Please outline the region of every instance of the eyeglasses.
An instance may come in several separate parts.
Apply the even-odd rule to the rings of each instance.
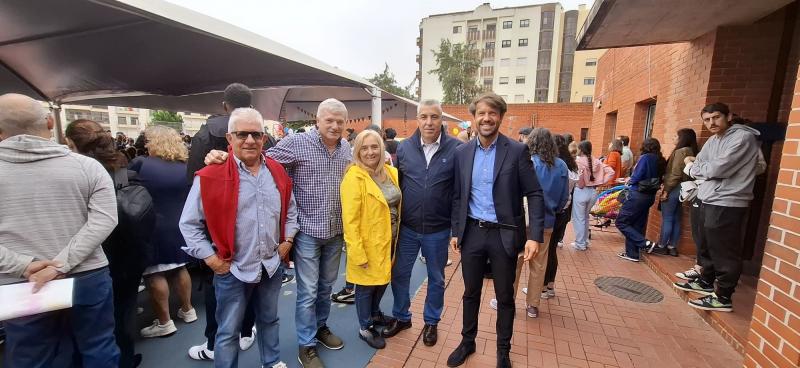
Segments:
[[[254,140],[259,140],[263,138],[264,134],[263,132],[257,131],[235,131],[229,133],[233,135],[238,139],[241,140],[245,140],[249,137],[247,136],[252,136]]]

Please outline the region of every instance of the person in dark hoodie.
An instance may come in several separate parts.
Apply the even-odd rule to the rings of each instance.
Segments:
[[[454,181],[453,167],[455,150],[461,142],[442,131],[442,107],[438,100],[422,100],[418,106],[418,128],[413,135],[399,144],[397,151],[397,166],[399,170],[400,187],[403,194],[401,222],[396,260],[392,270],[392,289],[394,297],[393,314],[394,318],[383,332],[383,337],[391,337],[403,330],[411,327],[410,298],[409,284],[413,267],[420,248],[425,259],[428,278],[428,287],[423,314],[424,318],[423,343],[429,347],[437,343],[437,325],[441,317],[444,300],[444,269],[448,261],[448,247],[450,236],[450,222]]]
[[[733,124],[733,115],[724,103],[713,103],[704,107],[700,114],[706,128],[714,135],[707,140],[697,157],[687,157],[684,172],[696,180],[704,180],[699,185],[697,197],[692,204],[692,231],[698,250],[698,261],[703,270],[698,278],[673,284],[679,289],[698,293],[705,296],[688,302],[691,307],[710,311],[731,312],[733,307],[731,298],[742,271],[742,255],[744,232],[756,175],[764,172],[766,167],[757,139],[759,131],[741,124]]]

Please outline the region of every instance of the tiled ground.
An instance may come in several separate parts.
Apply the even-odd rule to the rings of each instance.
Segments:
[[[623,238],[614,229],[607,232],[594,232],[590,250],[581,253],[566,246],[558,250],[559,267],[556,285],[557,298],[542,302],[538,319],[527,318],[524,313],[524,294],[518,293],[511,357],[515,367],[627,367],[650,368],[687,367],[742,367],[742,357],[733,349],[643,263],[636,264],[621,260],[615,256],[622,246]],[[448,355],[460,342],[462,281],[460,266],[446,268],[447,287],[443,317],[439,325],[439,343],[431,348],[423,345],[420,336],[422,326],[421,313],[425,295],[425,284],[412,302],[414,327],[387,341],[387,348],[379,351],[371,361],[370,367],[444,367]],[[496,364],[494,327],[496,314],[487,304],[494,295],[491,280],[485,280],[476,351],[466,362],[465,367],[491,367]],[[640,304],[613,297],[598,290],[593,283],[598,276],[619,276],[633,278],[654,287],[664,294],[664,300],[656,304]],[[572,239],[570,225],[565,240]],[[457,262],[459,256],[451,253],[451,258]],[[523,284],[527,277],[526,268],[522,276]]]

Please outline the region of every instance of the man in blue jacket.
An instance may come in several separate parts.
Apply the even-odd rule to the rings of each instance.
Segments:
[[[393,314],[394,318],[383,332],[383,337],[391,337],[403,330],[411,327],[410,298],[409,288],[411,273],[419,250],[425,258],[428,276],[428,287],[424,309],[423,343],[430,347],[437,343],[437,326],[442,312],[445,287],[444,282],[444,269],[448,260],[448,244],[450,237],[450,219],[452,204],[452,190],[454,185],[453,160],[455,149],[461,142],[442,131],[442,108],[438,100],[422,100],[418,106],[418,130],[409,138],[402,141],[398,148],[396,165],[399,169],[400,187],[403,195],[401,221],[396,259],[392,271],[392,287],[394,298]]]

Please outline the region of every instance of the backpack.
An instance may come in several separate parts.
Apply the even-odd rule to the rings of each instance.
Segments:
[[[112,259],[116,258],[125,263],[143,268],[148,265],[154,253],[151,242],[151,238],[156,220],[156,215],[151,196],[145,187],[136,183],[130,183],[128,179],[128,171],[125,167],[115,171],[112,177],[116,194],[118,214],[118,224],[104,248],[108,257]]]

